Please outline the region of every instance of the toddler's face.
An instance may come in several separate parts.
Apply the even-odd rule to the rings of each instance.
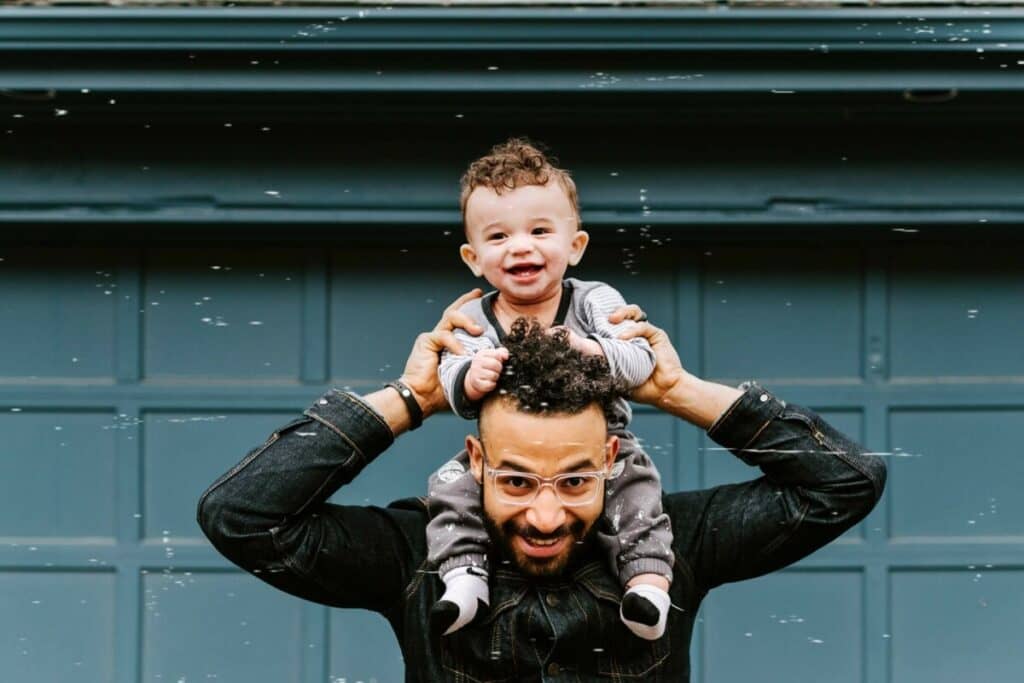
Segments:
[[[577,264],[581,259],[589,238],[586,232],[579,230],[575,213],[566,193],[556,181],[542,185],[528,185],[505,191],[500,195],[490,188],[478,187],[469,196],[466,207],[466,227],[468,243],[461,246],[460,253],[464,261],[476,276],[482,276],[512,303],[529,304],[544,300],[558,292],[568,266]]]

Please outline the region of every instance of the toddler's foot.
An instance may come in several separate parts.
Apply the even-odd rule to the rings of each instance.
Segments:
[[[476,567],[466,566],[451,570],[442,578],[446,586],[445,592],[441,598],[431,609],[429,618],[431,632],[435,635],[448,635],[458,630],[486,611],[489,605],[489,591],[486,572]]]
[[[647,584],[637,584],[627,590],[622,600],[620,608],[620,617],[624,624],[638,637],[648,640],[657,640],[663,636],[666,628],[667,616],[671,604],[670,597],[667,592],[658,587]]]

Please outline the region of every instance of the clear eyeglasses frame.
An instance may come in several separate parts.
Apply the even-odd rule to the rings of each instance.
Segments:
[[[523,506],[532,504],[545,486],[550,487],[561,504],[570,507],[583,506],[594,502],[603,488],[598,484],[608,476],[606,471],[569,472],[549,477],[542,477],[536,474],[512,470],[503,470],[491,468],[485,460],[483,464],[485,475],[489,478],[499,501],[505,504]]]

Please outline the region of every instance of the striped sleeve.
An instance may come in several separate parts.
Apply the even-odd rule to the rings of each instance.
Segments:
[[[590,338],[598,342],[601,347],[608,362],[613,376],[624,382],[631,388],[638,386],[648,379],[654,369],[655,363],[654,353],[646,339],[638,338],[627,340],[620,340],[618,336],[634,324],[628,320],[614,325],[608,321],[608,315],[627,304],[619,292],[610,286],[602,284],[587,292],[583,303],[590,329]]]
[[[474,419],[477,415],[476,407],[466,399],[464,391],[464,381],[474,354],[481,350],[494,348],[494,344],[486,335],[476,336],[472,335],[460,328],[455,328],[454,334],[466,353],[462,355],[453,354],[447,351],[443,351],[438,371],[440,380],[445,396],[454,412],[461,417],[468,419]]]

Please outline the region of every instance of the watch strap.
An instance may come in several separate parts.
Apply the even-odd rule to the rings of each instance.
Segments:
[[[407,385],[399,380],[395,380],[386,384],[385,386],[394,388],[402,399],[406,406],[409,413],[410,421],[410,431],[418,428],[423,423],[423,412],[414,395]]]

